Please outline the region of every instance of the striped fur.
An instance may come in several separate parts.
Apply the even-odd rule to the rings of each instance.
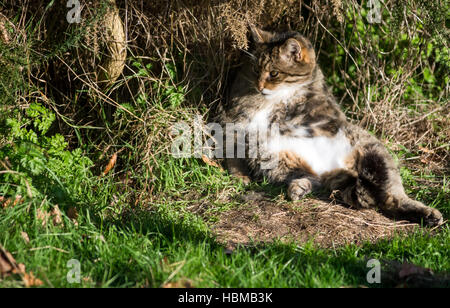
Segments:
[[[398,169],[393,159],[380,141],[359,127],[349,123],[325,83],[323,74],[315,60],[315,53],[309,40],[295,32],[271,33],[252,27],[252,32],[256,45],[254,52],[257,60],[245,61],[230,88],[228,103],[220,118],[222,123],[234,123],[244,128],[249,136],[255,130],[268,129],[275,124],[279,127],[280,136],[270,138],[257,157],[235,158],[227,161],[231,173],[245,179],[260,179],[264,177],[273,183],[287,184],[289,197],[293,200],[299,200],[306,194],[319,187],[324,187],[332,191],[344,202],[356,208],[378,207],[387,215],[400,219],[407,219],[418,222],[422,221],[427,225],[435,225],[442,222],[442,216],[440,212],[411,199],[405,194]],[[272,166],[264,169],[263,165]]]

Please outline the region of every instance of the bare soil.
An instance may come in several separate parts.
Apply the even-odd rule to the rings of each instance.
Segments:
[[[240,197],[241,201],[239,205],[220,214],[218,221],[211,227],[219,242],[231,248],[237,245],[252,245],[272,242],[278,240],[284,242],[294,242],[300,245],[310,241],[322,248],[330,248],[352,243],[359,244],[366,242],[376,242],[382,239],[388,239],[399,234],[407,234],[413,232],[419,225],[404,221],[394,221],[373,209],[353,209],[333,201],[311,198],[306,198],[298,202],[274,201],[268,196],[260,192],[250,192]]]

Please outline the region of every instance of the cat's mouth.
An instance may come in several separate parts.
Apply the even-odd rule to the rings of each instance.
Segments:
[[[267,89],[265,88],[261,90],[260,93],[264,95],[270,95],[274,94],[275,91],[273,90]]]
[[[269,89],[265,88],[261,90],[260,91],[260,92],[263,96],[265,99],[274,100],[288,100],[292,98],[294,96],[296,96],[304,94],[304,91],[302,91],[303,86],[291,86],[285,87],[281,86],[274,89]]]

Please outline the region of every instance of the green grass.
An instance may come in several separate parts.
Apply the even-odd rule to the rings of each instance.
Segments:
[[[406,261],[419,265],[432,268],[435,272],[448,271],[449,267],[448,260],[449,234],[447,230],[432,238],[425,235],[418,234],[407,239],[397,239],[375,245],[350,246],[332,251],[323,250],[312,247],[297,247],[293,245],[274,244],[254,249],[239,248],[231,255],[226,255],[223,248],[206,234],[191,226],[165,219],[164,215],[147,213],[136,217],[126,223],[101,223],[97,225],[90,221],[87,214],[82,220],[83,226],[78,228],[70,227],[64,230],[52,228],[44,231],[37,224],[22,225],[18,228],[6,228],[9,234],[3,242],[13,252],[18,262],[22,262],[45,282],[45,286],[60,287],[104,287],[108,286],[123,287],[137,287],[141,286],[158,287],[167,282],[187,278],[191,279],[196,287],[337,287],[349,285],[367,285],[365,275],[368,270],[365,266],[367,258],[373,258]],[[69,269],[65,266],[70,259],[80,260],[83,280],[81,284],[70,284],[65,280]],[[21,239],[19,230],[28,231],[31,242],[27,244]],[[19,286],[18,282],[7,279],[0,285],[7,286]],[[2,222],[2,232],[6,229]]]
[[[79,214],[76,225],[72,220],[64,216],[64,226],[48,223],[44,226],[36,217],[36,209],[52,205],[29,201],[12,208],[0,210],[0,243],[13,254],[18,263],[22,263],[49,287],[159,287],[165,283],[188,279],[197,287],[332,287],[369,285],[366,280],[368,269],[366,263],[368,259],[395,260],[430,268],[437,273],[449,272],[450,268],[449,254],[450,232],[448,225],[431,237],[426,231],[420,231],[405,238],[398,237],[393,240],[359,246],[351,245],[335,249],[321,249],[309,244],[299,247],[294,244],[275,243],[251,248],[238,247],[231,255],[225,253],[225,249],[214,240],[206,223],[196,215],[190,214],[185,210],[186,204],[170,200],[149,205],[133,207],[123,203],[121,211],[114,211],[108,197],[115,192],[105,188],[93,194],[87,193],[86,199],[92,202],[79,203]],[[81,262],[81,284],[69,284],[66,278],[68,271],[67,262],[73,258]],[[0,283],[2,287],[22,286],[17,276],[7,278]],[[210,178],[216,189],[221,185],[220,176]],[[102,187],[113,188],[113,182],[102,180]],[[28,244],[20,235],[26,231],[30,240]],[[190,189],[187,184],[184,189]]]
[[[163,152],[155,156],[155,167],[152,178],[133,170],[133,159],[121,161],[124,171],[119,168],[103,178],[93,174],[92,164],[80,150],[66,151],[64,143],[56,142],[60,137],[48,136],[47,131],[34,129],[25,116],[24,123],[12,136],[15,146],[8,148],[9,159],[22,176],[9,184],[2,183],[4,191],[13,191],[21,186],[25,202],[0,210],[0,242],[17,260],[44,282],[44,287],[160,287],[166,283],[189,279],[195,287],[334,287],[367,285],[366,276],[368,269],[366,263],[368,259],[394,260],[431,268],[436,274],[450,271],[449,251],[450,243],[450,232],[448,225],[432,236],[424,230],[405,238],[400,236],[389,241],[382,241],[376,244],[350,245],[334,249],[321,249],[310,243],[301,247],[294,244],[274,243],[247,248],[239,247],[230,255],[214,238],[210,230],[210,224],[215,221],[220,213],[236,205],[234,201],[220,196],[240,194],[245,190],[241,183],[233,179],[218,168],[210,166],[195,158],[176,159]],[[448,187],[445,180],[440,188],[425,189],[416,184],[422,179],[430,180],[433,175],[415,175],[403,168],[403,178],[410,194],[448,213]],[[57,204],[63,215],[63,224],[53,224],[51,219],[44,225],[37,217],[37,209],[50,212]],[[69,284],[67,262],[73,259],[80,261],[82,281],[78,284]],[[274,198],[285,193],[283,189],[264,183],[251,185],[248,189],[264,191]],[[20,159],[20,144],[30,144],[29,135],[40,146],[24,152],[35,164],[31,167]],[[208,209],[202,216],[191,213],[187,208],[200,202],[208,202]],[[23,286],[20,277],[12,276],[0,281],[0,286],[7,287]],[[129,172],[135,186],[124,188],[119,179],[124,172]],[[148,182],[155,188],[151,195],[136,190]],[[26,196],[26,185],[19,180],[27,177],[32,186],[33,197]],[[76,207],[78,212],[76,223],[64,214],[72,207]],[[38,124],[44,119],[54,119],[49,113],[44,111],[33,119]],[[133,201],[135,196],[145,196],[142,200]],[[23,233],[28,234],[29,242],[23,240]],[[391,286],[392,282],[388,281],[384,286]]]

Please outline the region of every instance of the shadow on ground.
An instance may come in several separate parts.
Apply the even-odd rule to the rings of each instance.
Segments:
[[[218,221],[212,225],[212,229],[219,242],[227,246],[246,245],[253,243],[264,243],[276,241],[287,242],[294,242],[300,245],[311,241],[317,246],[323,248],[332,248],[350,244],[361,244],[369,242],[374,243],[382,239],[387,239],[400,235],[406,235],[415,231],[419,228],[419,224],[414,224],[407,221],[394,221],[373,209],[354,209],[322,197],[316,198],[305,198],[298,202],[288,202],[282,199],[274,200],[272,194],[264,191],[249,191],[244,195],[237,197],[237,206],[220,214]],[[192,211],[198,211],[198,208],[193,208]]]
[[[298,204],[272,201],[262,192],[251,192],[242,197],[242,205],[223,213],[219,220],[212,227],[212,232],[202,232],[185,225],[177,219],[173,219],[152,209],[134,209],[123,216],[121,220],[109,223],[120,230],[138,230],[141,235],[159,238],[159,249],[170,251],[176,246],[181,250],[186,249],[185,257],[190,258],[187,251],[207,249],[196,256],[204,254],[200,263],[202,267],[212,266],[208,271],[213,273],[214,281],[220,285],[229,286],[228,276],[230,264],[240,264],[243,275],[251,277],[255,264],[264,267],[272,267],[274,262],[281,266],[288,263],[290,271],[299,272],[316,271],[319,278],[323,266],[343,276],[350,287],[441,287],[450,286],[450,277],[446,275],[436,275],[427,269],[388,260],[382,260],[383,284],[368,284],[366,277],[369,270],[366,258],[346,253],[340,253],[339,246],[352,243],[364,245],[368,242],[374,242],[391,237],[400,232],[407,234],[419,226],[403,222],[394,222],[372,210],[357,211],[337,204],[326,203],[321,200],[308,199]],[[307,242],[316,248],[306,251],[300,247]],[[129,278],[127,273],[123,272],[118,278],[118,282]],[[305,286],[305,282],[300,280],[289,287]],[[236,281],[230,286],[238,287],[247,287]],[[195,282],[187,285],[196,287]],[[175,283],[167,285],[179,285]]]

